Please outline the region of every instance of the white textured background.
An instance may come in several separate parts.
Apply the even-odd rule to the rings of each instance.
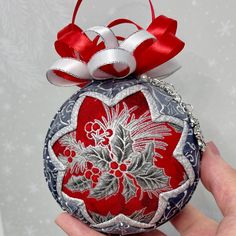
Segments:
[[[48,191],[43,174],[42,150],[44,138],[51,119],[59,107],[73,92],[75,88],[57,88],[50,85],[45,79],[45,71],[57,58],[53,48],[53,44],[56,33],[61,27],[66,25],[70,20],[75,0],[0,0],[0,128],[0,235],[11,236],[50,236],[63,234],[54,224],[54,219],[60,210]],[[179,58],[183,68],[169,79],[179,90],[187,101],[194,105],[196,113],[201,121],[202,128],[208,140],[214,140],[220,148],[225,159],[236,167],[235,145],[236,135],[236,110],[236,16],[235,12],[236,2],[232,0],[206,0],[202,1],[194,0],[159,0],[156,9],[158,14],[165,14],[170,17],[176,18],[179,22],[178,36],[186,42],[186,48]],[[117,17],[129,17],[145,27],[150,21],[150,15],[147,0],[98,0],[86,0],[76,21],[85,28],[99,24],[104,24]],[[220,215],[211,196],[200,185],[192,202],[192,203],[213,218],[220,219]],[[169,224],[164,227],[168,235],[178,235]]]

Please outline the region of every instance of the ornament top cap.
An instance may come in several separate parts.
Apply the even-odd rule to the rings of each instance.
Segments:
[[[55,48],[57,52],[61,57],[47,72],[47,78],[52,84],[60,86],[71,86],[75,85],[82,87],[88,84],[93,80],[120,79],[124,78],[133,73],[140,77],[155,78],[162,79],[170,75],[180,68],[180,67],[173,58],[184,48],[184,43],[176,37],[177,25],[177,21],[162,15],[156,18],[153,3],[149,0],[152,17],[152,22],[145,30],[136,23],[128,19],[121,18],[113,21],[106,26],[97,26],[84,30],[75,24],[76,15],[83,0],[78,0],[73,13],[72,22],[64,28],[58,32],[55,44]],[[124,23],[131,24],[138,28],[135,32],[126,38],[116,35],[112,30],[113,27]],[[93,33],[97,36],[91,40],[88,36],[88,32]]]

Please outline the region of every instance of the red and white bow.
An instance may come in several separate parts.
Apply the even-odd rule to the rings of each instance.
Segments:
[[[52,84],[60,86],[65,86],[78,85],[80,88],[91,82],[91,80],[122,79],[133,73],[139,76],[144,74],[148,77],[161,79],[170,75],[179,69],[179,65],[172,59],[184,48],[184,43],[175,36],[177,28],[177,21],[164,16],[160,16],[156,18],[151,0],[149,0],[152,12],[152,22],[146,30],[135,23],[127,19],[117,19],[110,23],[107,27],[103,26],[96,26],[84,31],[75,24],[75,18],[82,0],[78,0],[73,16],[72,23],[67,26],[59,32],[55,44],[56,50],[61,57],[47,72],[47,78]],[[123,38],[115,35],[111,28],[124,23],[134,24],[138,30],[132,34],[127,38]],[[92,32],[97,35],[92,41],[87,35]]]

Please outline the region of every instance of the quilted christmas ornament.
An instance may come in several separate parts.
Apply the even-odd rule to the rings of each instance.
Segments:
[[[53,196],[63,209],[96,230],[104,233],[126,235],[153,230],[173,217],[183,208],[190,199],[197,185],[199,178],[199,164],[205,145],[200,129],[198,120],[193,116],[190,105],[184,103],[181,97],[171,85],[161,80],[176,71],[179,67],[173,59],[183,49],[184,43],[176,37],[177,22],[164,16],[155,17],[153,7],[150,0],[153,20],[149,27],[145,30],[135,23],[127,19],[118,19],[110,23],[107,27],[97,26],[84,31],[75,24],[75,17],[81,3],[78,1],[73,16],[72,23],[59,32],[55,46],[57,51],[62,58],[53,65],[47,73],[47,78],[51,83],[62,86],[77,85],[79,90],[64,103],[53,119],[45,140],[44,155],[45,176]],[[132,34],[126,38],[115,35],[111,28],[124,23],[132,24],[138,29]],[[89,36],[90,32],[98,36],[92,39]]]

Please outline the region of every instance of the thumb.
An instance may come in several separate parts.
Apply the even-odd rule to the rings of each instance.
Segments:
[[[213,195],[216,201],[219,208],[224,216],[235,215],[236,213],[236,201],[235,203],[236,195],[236,170],[234,169],[228,164],[223,160],[218,149],[214,143],[211,142],[207,144],[207,147],[202,159],[201,168],[201,179],[203,184]]]

